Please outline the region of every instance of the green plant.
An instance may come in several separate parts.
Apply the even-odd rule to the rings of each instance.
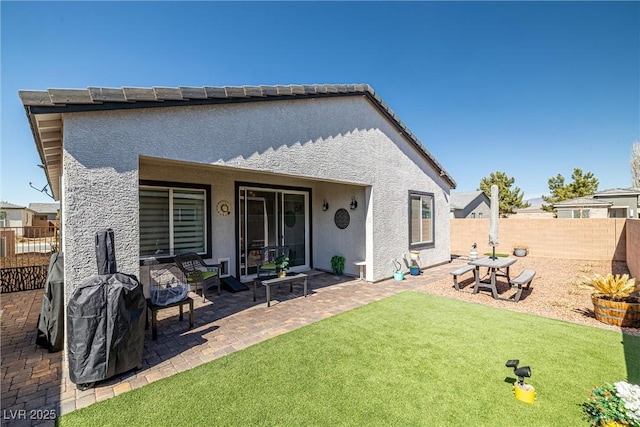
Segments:
[[[636,279],[630,279],[628,274],[621,275],[619,274],[614,275],[610,273],[606,276],[602,276],[598,274],[592,277],[585,277],[586,281],[583,283],[583,287],[592,290],[594,294],[613,300],[624,300],[628,298],[632,292],[640,290],[640,288],[636,288]]]
[[[338,255],[336,255],[331,258],[331,265],[333,274],[338,275],[342,275],[344,271],[345,263],[345,257]]]
[[[278,273],[283,270],[287,271],[286,270],[289,268],[289,257],[285,255],[279,255],[279,256],[275,258],[274,263],[276,267],[276,272]]]
[[[411,426],[588,426],[580,404],[587,400],[590,387],[612,378],[620,378],[637,372],[638,362],[633,355],[640,351],[640,337],[625,334],[623,345],[620,332],[560,321],[443,298],[412,291],[407,291],[288,332],[215,359],[207,363],[65,414],[58,421],[61,427],[96,425],[129,426],[193,425],[376,426],[388,425]],[[539,394],[539,401],[527,406],[513,397],[511,384],[501,379],[512,376],[503,364],[514,352],[518,348],[518,356],[532,365],[532,382]],[[474,375],[460,375],[461,365]],[[217,396],[202,404],[203,395]],[[444,355],[456,354],[456,364]],[[482,334],[478,333],[478,319],[482,319]],[[625,351],[632,356],[625,363]],[[527,337],[527,345],[522,345],[522,337]]]
[[[592,388],[589,400],[583,404],[583,410],[591,423],[592,426],[621,425],[640,426],[640,387],[624,382],[618,382],[613,385],[608,383],[598,386]]]

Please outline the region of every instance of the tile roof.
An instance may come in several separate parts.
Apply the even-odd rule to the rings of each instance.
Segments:
[[[613,203],[611,202],[595,199],[592,197],[579,197],[581,198],[576,198],[559,202],[553,204],[553,207],[564,207],[585,206],[609,206]]]
[[[28,208],[37,213],[44,214],[52,214],[57,212],[60,207],[60,203],[30,203]]]
[[[450,199],[450,209],[463,209],[465,208],[478,197],[485,193],[479,190],[478,191],[464,192],[452,192]],[[488,200],[488,204],[490,205],[490,200]]]
[[[599,191],[594,194],[594,197],[611,196],[615,195],[622,196],[629,195],[627,196],[640,195],[640,187],[630,187],[628,188],[615,188]]]
[[[304,85],[193,87],[130,87],[116,88],[90,87],[86,89],[51,89],[39,91],[21,90],[19,94],[28,117],[40,156],[43,162],[49,183],[55,196],[59,197],[58,179],[62,172],[62,113],[68,112],[173,106],[214,104],[236,102],[248,102],[317,97],[366,96],[378,109],[381,113],[391,121],[399,132],[403,136],[418,149],[426,160],[451,188],[455,188],[456,184],[453,178],[372,88],[366,84],[312,84]]]
[[[24,206],[16,205],[11,203],[5,202],[0,202],[0,208],[7,209],[26,209],[26,207]]]

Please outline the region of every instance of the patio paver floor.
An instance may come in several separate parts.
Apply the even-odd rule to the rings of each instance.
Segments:
[[[203,302],[201,297],[195,297],[195,329],[188,330],[188,314],[180,323],[177,307],[158,312],[158,340],[152,341],[150,328],[146,331],[143,366],[141,370],[128,372],[98,383],[95,387],[81,392],[68,378],[68,366],[62,352],[52,353],[35,345],[37,323],[43,290],[2,294],[1,329],[1,402],[3,426],[18,426],[55,425],[54,420],[45,420],[43,416],[64,414],[189,369],[276,336],[408,289],[417,289],[422,285],[448,276],[450,270],[467,261],[455,260],[449,263],[427,269],[419,276],[406,276],[406,280],[401,282],[390,279],[376,283],[370,283],[346,276],[337,277],[324,273],[314,274],[309,277],[309,295],[304,299],[301,287],[294,285],[294,293],[289,293],[288,285],[273,290],[271,307],[266,308],[265,289],[258,289],[257,301],[253,302],[252,290],[235,293],[223,291],[220,297],[215,292],[207,293],[207,301]]]

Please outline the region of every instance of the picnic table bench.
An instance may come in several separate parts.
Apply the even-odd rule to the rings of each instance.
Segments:
[[[529,270],[525,269],[515,278],[510,280],[510,283],[513,289],[517,287],[517,291],[514,297],[513,301],[515,302],[519,301],[524,285],[528,290],[536,273],[534,270]]]
[[[457,291],[461,291],[460,290],[458,282],[457,277],[466,273],[474,270],[475,266],[468,264],[466,264],[453,271],[450,272],[451,275],[453,275],[454,286]]]

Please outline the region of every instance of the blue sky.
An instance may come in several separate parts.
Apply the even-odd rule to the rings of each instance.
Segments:
[[[1,199],[17,204],[52,201],[29,186],[29,182],[40,188],[47,183],[17,90],[28,89],[142,86],[217,86],[334,83],[369,83],[458,182],[457,191],[477,190],[481,178],[495,171],[505,171],[525,193],[525,198],[548,194],[548,179],[560,173],[568,180],[575,166],[594,173],[602,189],[631,186],[629,161],[633,141],[640,138],[640,2],[372,2],[180,2],[0,2],[1,23]]]

